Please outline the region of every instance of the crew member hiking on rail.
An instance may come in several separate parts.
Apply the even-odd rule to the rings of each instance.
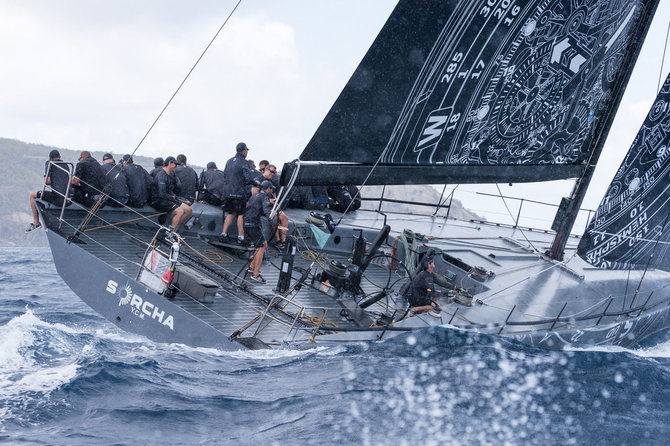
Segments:
[[[123,169],[121,164],[116,164],[112,154],[108,153],[103,155],[102,167],[105,173],[106,182],[110,187],[109,195],[111,199],[106,203],[113,207],[121,207],[127,204],[129,197],[129,188],[126,173]]]
[[[129,192],[128,206],[135,207],[143,207],[149,200],[149,190],[152,183],[152,178],[146,170],[142,166],[135,164],[131,155],[127,154],[123,156],[123,170],[127,177]]]
[[[57,206],[62,206],[69,181],[69,175],[67,170],[67,166],[61,159],[59,151],[54,149],[49,152],[49,160],[45,162],[45,183],[51,187],[52,191],[34,191],[30,192],[30,204],[33,217],[33,221],[26,230],[26,232],[31,232],[42,227],[38,215],[37,209],[35,203],[35,199],[42,199]]]
[[[178,189],[178,180],[174,173],[177,167],[177,162],[174,157],[170,156],[165,159],[165,165],[162,171],[157,172],[155,180],[152,186],[154,200],[150,205],[159,211],[168,213],[173,211],[173,215],[171,223],[170,232],[174,232],[191,217],[192,211],[190,206],[178,199],[177,195]]]
[[[72,181],[74,188],[73,200],[87,207],[91,207],[95,203],[105,186],[105,172],[100,165],[91,155],[89,151],[82,151],[79,158],[79,162],[77,163]]]

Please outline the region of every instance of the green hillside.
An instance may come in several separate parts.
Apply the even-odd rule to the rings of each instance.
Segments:
[[[32,144],[10,139],[0,138],[0,149],[5,165],[6,173],[0,181],[0,246],[4,247],[13,246],[47,246],[46,236],[43,231],[35,231],[27,235],[24,231],[32,220],[29,202],[29,191],[41,190],[43,182],[44,165],[50,151],[55,148],[59,150],[61,157],[64,161],[76,164],[80,151],[66,149],[38,144]],[[149,169],[153,168],[153,158],[134,156],[135,162]],[[91,151],[93,157],[99,161],[105,152],[99,151]],[[120,159],[124,155],[112,152],[116,160]]]

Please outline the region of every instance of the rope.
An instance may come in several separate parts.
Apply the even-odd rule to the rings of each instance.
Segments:
[[[229,256],[213,250],[207,249],[202,253],[191,246],[181,237],[181,243],[199,256],[203,258],[204,262],[217,263],[233,263],[234,259]],[[216,257],[215,258],[207,257],[205,254]]]
[[[160,212],[162,213],[158,213],[127,220],[125,221],[114,223],[87,229],[83,232],[87,232],[95,230],[104,228],[117,226],[123,224],[140,220],[144,219],[148,219],[154,217],[166,214],[166,212]]]
[[[661,66],[659,74],[659,78],[656,95],[657,93],[657,96],[659,92],[661,87],[663,70],[664,61],[668,44],[668,38],[670,34],[670,23],[669,21],[668,28],[668,29],[666,33],[666,38],[665,43],[664,50],[661,62]]]

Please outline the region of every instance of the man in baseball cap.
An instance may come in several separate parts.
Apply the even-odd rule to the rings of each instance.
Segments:
[[[225,204],[224,210],[226,214],[223,224],[222,233],[220,237],[221,242],[230,244],[231,240],[228,236],[228,230],[232,223],[236,220],[237,232],[237,242],[241,244],[244,243],[244,238],[243,215],[245,211],[247,199],[249,198],[250,190],[250,185],[259,185],[260,181],[253,179],[246,157],[249,149],[244,142],[239,142],[236,147],[236,155],[227,161],[224,171],[224,196]]]
[[[175,173],[178,164],[176,159],[171,156],[165,157],[165,165],[162,170],[158,171],[152,186],[152,191],[151,195],[152,201],[151,206],[162,212],[173,213],[171,224],[167,238],[170,242],[176,240],[173,233],[190,218],[192,211],[191,207],[179,199],[177,195],[177,179]]]

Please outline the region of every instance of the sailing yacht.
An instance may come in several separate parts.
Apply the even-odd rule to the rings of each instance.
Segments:
[[[105,193],[94,207],[38,204],[59,274],[81,299],[119,328],[159,341],[225,349],[299,348],[360,340],[375,341],[436,325],[500,336],[548,348],[605,344],[631,346],[670,326],[670,258],[668,254],[668,162],[670,79],[665,84],[584,234],[572,234],[573,227],[658,1],[550,0],[400,1],[298,160],[284,165],[276,208],[289,215],[288,249],[270,251],[264,273],[268,283],[258,284],[248,278],[249,250],[219,242],[222,209],[200,202],[193,203],[193,217],[177,238],[166,238],[157,210],[104,207]],[[574,178],[574,191],[558,205],[551,231],[539,232],[513,225],[490,224],[479,220],[459,220],[437,213],[405,215],[377,210],[336,212],[286,208],[296,187],[536,182]],[[414,282],[432,260],[435,278],[450,285],[430,291],[439,304],[432,311],[414,311],[410,302]],[[163,280],[167,271],[174,271],[172,280]]]

